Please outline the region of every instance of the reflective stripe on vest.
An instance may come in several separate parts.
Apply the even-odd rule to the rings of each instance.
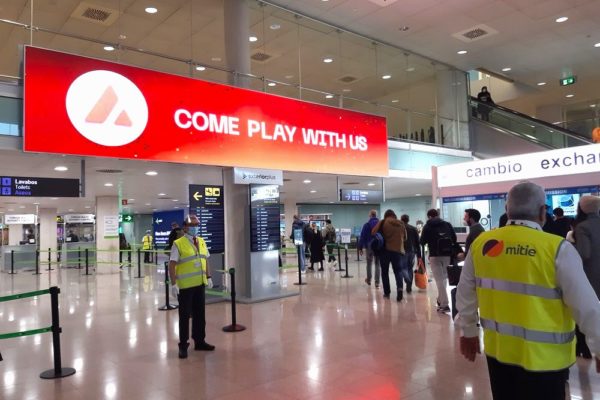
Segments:
[[[499,333],[516,337],[535,342],[555,344],[565,344],[571,342],[575,336],[575,331],[564,333],[545,332],[541,331],[531,330],[519,326],[503,323],[482,318],[480,320],[481,326],[485,329],[493,330]]]
[[[480,234],[469,249],[473,259],[477,296],[482,326],[484,330],[484,348],[487,355],[505,364],[516,365],[530,371],[555,371],[567,368],[575,362],[575,324],[570,310],[563,301],[561,291],[557,284],[555,260],[564,239],[526,226],[510,225],[505,227]]]
[[[203,239],[198,237],[198,250],[188,237],[185,236],[178,239],[174,242],[179,254],[179,260],[176,266],[176,272],[177,284],[180,289],[184,289],[207,284],[206,267],[206,262],[208,251],[205,243]]]
[[[562,293],[560,289],[556,288],[546,288],[546,287],[518,282],[513,282],[504,280],[483,278],[476,278],[476,286],[482,288],[499,290],[514,293],[520,294],[540,297],[548,299],[562,299]]]
[[[195,255],[183,258],[180,258],[177,264],[182,264],[186,262],[200,258],[201,259],[207,259],[207,256],[203,254],[197,254],[199,255]]]

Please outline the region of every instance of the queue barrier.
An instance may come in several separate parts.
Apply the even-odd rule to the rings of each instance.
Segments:
[[[11,333],[0,334],[0,340],[5,339],[27,336],[43,333],[52,332],[53,340],[53,348],[54,368],[45,371],[40,374],[40,378],[45,379],[53,379],[66,377],[75,374],[76,370],[70,367],[62,367],[60,340],[60,334],[62,331],[59,321],[59,316],[58,295],[61,289],[55,286],[47,289],[6,296],[0,297],[0,302],[3,302],[49,294],[51,298],[51,307],[52,325],[49,327],[35,329]]]
[[[235,277],[235,269],[231,267],[228,271],[230,275],[231,283],[231,289],[230,293],[231,299],[231,307],[232,323],[222,328],[223,332],[238,332],[242,331],[246,329],[246,327],[237,323],[236,302]]]

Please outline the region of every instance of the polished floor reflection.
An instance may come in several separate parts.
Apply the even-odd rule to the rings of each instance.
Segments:
[[[435,312],[434,287],[405,296],[403,303],[383,298],[382,291],[364,283],[364,262],[350,264],[351,279],[341,279],[341,273],[328,270],[304,275],[308,285],[302,287],[300,296],[249,305],[238,305],[238,321],[249,329],[239,333],[223,333],[221,328],[230,323],[230,304],[224,303],[207,305],[207,341],[218,346],[215,352],[191,352],[187,360],[177,358],[177,311],[157,311],[164,302],[163,271],[154,267],[145,267],[146,278],[136,279],[134,270],[85,277],[76,269],[46,272],[38,277],[24,272],[16,275],[0,274],[0,296],[56,285],[62,289],[60,299],[63,365],[77,368],[76,375],[53,381],[39,379],[39,373],[52,367],[51,334],[43,334],[0,341],[0,351],[5,360],[0,363],[0,399],[213,399],[217,400],[252,399],[411,399],[491,399],[485,361],[480,356],[474,364],[464,361],[457,351],[458,331],[448,315]],[[0,333],[21,331],[50,325],[50,296],[36,298],[0,303]],[[580,360],[571,370],[571,394],[573,399],[600,399],[600,378],[589,361]],[[293,270],[281,274],[283,284],[291,287],[298,277]]]

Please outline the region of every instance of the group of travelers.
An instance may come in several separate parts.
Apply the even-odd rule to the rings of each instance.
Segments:
[[[306,270],[314,271],[314,265],[319,264],[318,271],[324,271],[325,251],[327,251],[328,258],[327,263],[329,267],[334,268],[337,266],[337,261],[333,251],[336,248],[337,238],[336,230],[330,219],[326,219],[324,228],[320,229],[316,222],[305,223],[295,214],[290,239],[294,240],[294,235],[301,235],[303,246],[298,247],[300,267],[302,272],[306,272]],[[306,257],[308,256],[310,263],[310,267],[306,268]]]

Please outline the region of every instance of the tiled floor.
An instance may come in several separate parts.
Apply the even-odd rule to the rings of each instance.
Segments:
[[[435,287],[406,296],[402,303],[382,298],[382,291],[364,283],[364,263],[353,262],[350,269],[354,279],[341,279],[339,272],[308,273],[300,296],[238,307],[238,321],[249,329],[239,333],[223,333],[220,328],[230,323],[230,303],[207,305],[207,340],[217,346],[215,353],[191,352],[187,360],[177,359],[177,311],[157,311],[164,299],[163,274],[148,266],[145,279],[136,279],[134,270],[88,277],[73,269],[45,273],[38,277],[25,272],[17,275],[0,274],[0,296],[56,285],[61,287],[62,365],[76,367],[76,375],[58,380],[41,380],[38,373],[52,367],[51,334],[44,334],[0,341],[0,351],[5,359],[0,364],[0,399],[165,399],[266,400],[289,399],[377,399],[403,399],[416,400],[439,399],[491,399],[485,361],[480,356],[473,365],[458,355],[457,344],[459,333],[448,315],[435,313]],[[0,303],[0,333],[19,331],[50,325],[49,296]],[[580,360],[571,370],[571,393],[574,400],[600,398],[600,377],[593,370],[592,363]],[[290,271],[282,274],[283,285],[292,285],[297,275]]]

